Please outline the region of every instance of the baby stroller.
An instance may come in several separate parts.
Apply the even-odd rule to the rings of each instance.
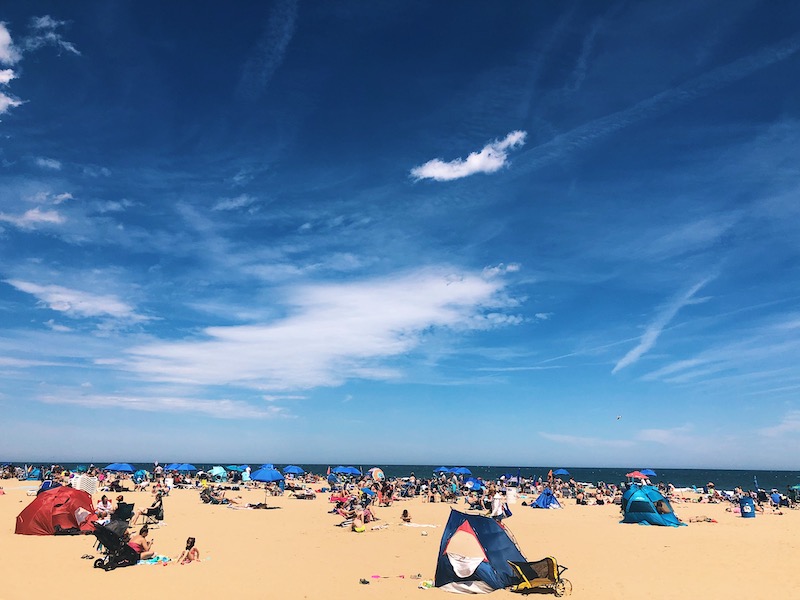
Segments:
[[[98,548],[102,547],[105,556],[94,561],[94,568],[101,568],[108,571],[121,567],[136,565],[139,560],[139,554],[127,544],[126,539],[127,524],[123,522],[112,522],[108,526],[96,524],[94,534],[98,542]],[[118,523],[122,523],[125,527],[125,530],[113,526]]]

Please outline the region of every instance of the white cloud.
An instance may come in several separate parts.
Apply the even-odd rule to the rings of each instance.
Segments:
[[[72,317],[109,317],[139,321],[146,318],[136,314],[131,306],[115,297],[110,295],[101,295],[67,288],[55,285],[42,285],[20,280],[11,279],[4,281],[18,290],[33,295],[42,303],[52,310],[64,313]]]
[[[21,54],[18,48],[14,45],[9,31],[4,23],[0,21],[0,63],[8,65],[12,65],[18,62],[21,58]]]
[[[693,287],[687,292],[675,299],[668,305],[662,309],[653,322],[648,326],[640,339],[640,343],[626,354],[615,366],[611,373],[615,373],[636,362],[655,345],[662,331],[684,306],[698,302],[693,296],[708,283],[709,279],[704,279]]]
[[[4,114],[10,109],[21,105],[22,101],[12,97],[0,92],[0,115]]]
[[[549,320],[553,315],[554,313],[550,312],[544,313],[546,312],[541,312],[534,315],[536,319],[543,321]]]
[[[425,336],[440,328],[455,330],[482,329],[516,323],[515,319],[502,316],[497,310],[504,301],[502,282],[486,279],[474,274],[452,277],[443,271],[430,269],[378,280],[342,284],[310,285],[285,293],[288,303],[287,316],[275,322],[243,326],[211,327],[205,329],[203,338],[178,342],[168,341],[132,348],[127,368],[150,380],[211,385],[234,384],[270,391],[285,391],[337,385],[349,378],[389,379],[398,377],[396,369],[383,366],[380,362],[399,357],[419,346]]]
[[[488,267],[484,268],[483,272],[484,276],[490,277],[510,273],[518,272],[522,266],[516,263],[511,263],[507,265],[502,263],[496,266]]]
[[[44,323],[52,330],[58,332],[68,332],[72,331],[72,328],[57,323],[52,319],[49,320]]]
[[[800,433],[800,410],[793,410],[784,415],[780,423],[774,426],[761,429],[759,433],[767,437],[779,437],[788,434],[793,434]]]
[[[57,225],[65,222],[66,218],[57,211],[51,210],[42,210],[38,207],[26,211],[23,215],[8,215],[4,213],[0,213],[0,222],[7,222],[23,229],[32,229],[37,225],[44,224]]]
[[[47,396],[40,398],[41,403],[82,406],[93,409],[118,408],[129,410],[162,413],[195,413],[216,418],[231,419],[273,418],[287,416],[285,408],[273,406],[257,407],[244,402],[225,399],[217,400],[196,399],[183,397],[137,396],[88,395],[70,396],[63,393],[56,396]]]
[[[416,180],[431,179],[438,181],[448,181],[462,178],[478,173],[492,173],[497,171],[505,165],[507,160],[507,150],[523,145],[527,132],[517,130],[510,133],[502,140],[491,142],[478,152],[470,153],[467,159],[456,159],[449,162],[445,162],[439,159],[434,159],[412,169],[411,174]]]
[[[58,194],[53,197],[53,204],[57,205],[69,200],[73,199],[73,196],[69,193],[60,193],[62,194]]]
[[[15,72],[11,69],[0,70],[0,85],[7,85],[10,81],[16,77]]]
[[[637,440],[656,443],[671,447],[692,445],[696,441],[696,437],[691,435],[692,426],[685,425],[680,427],[659,429],[654,428],[641,430],[636,435]]]
[[[257,199],[246,194],[242,194],[233,198],[225,198],[220,200],[213,206],[213,210],[217,211],[226,210],[235,210],[249,206],[255,202]]]
[[[34,32],[24,38],[23,43],[26,51],[35,50],[44,46],[53,46],[77,55],[81,54],[71,42],[65,40],[57,30],[67,22],[56,20],[47,15],[42,17],[34,17],[31,21],[31,28]]]
[[[61,162],[55,159],[43,157],[39,157],[35,159],[36,165],[44,169],[57,170],[61,170],[62,166]]]

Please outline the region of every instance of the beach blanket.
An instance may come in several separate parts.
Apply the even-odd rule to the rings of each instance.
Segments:
[[[156,555],[151,558],[145,560],[141,560],[136,564],[141,565],[162,564],[166,564],[172,561],[169,557],[162,555]]]

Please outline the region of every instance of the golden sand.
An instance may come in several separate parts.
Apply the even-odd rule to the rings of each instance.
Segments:
[[[202,504],[195,490],[174,490],[165,500],[165,525],[152,531],[155,552],[177,558],[188,536],[196,537],[202,563],[134,566],[109,572],[94,568],[82,555],[101,555],[93,548],[94,536],[43,537],[14,535],[15,517],[33,498],[25,494],[36,482],[3,481],[0,503],[0,600],[27,600],[53,594],[64,600],[105,597],[123,600],[129,598],[343,599],[378,598],[385,600],[458,597],[436,589],[420,590],[415,575],[433,579],[440,537],[452,505],[425,503],[418,499],[402,501],[376,511],[379,519],[360,535],[335,526],[342,518],[328,513],[331,507],[325,494],[314,500],[300,500],[287,496],[266,498],[276,510],[240,510]],[[679,528],[619,524],[618,506],[577,506],[568,502],[562,510],[536,510],[516,504],[508,525],[529,561],[551,555],[570,569],[563,575],[573,582],[572,598],[611,599],[643,598],[654,599],[692,598],[721,599],[800,598],[800,511],[787,510],[784,515],[759,514],[756,519],[744,519],[725,510],[727,505],[676,503],[675,511],[684,521],[700,515],[714,518],[718,523],[695,523]],[[138,509],[151,505],[152,495],[144,491],[124,494]],[[248,502],[264,502],[264,491],[229,492]],[[435,528],[401,526],[401,510],[408,509],[415,524],[435,524]],[[512,597],[509,591],[498,591],[492,597]]]

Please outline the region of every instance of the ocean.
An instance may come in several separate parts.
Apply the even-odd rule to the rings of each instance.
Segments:
[[[680,488],[702,487],[712,481],[718,489],[731,490],[738,485],[749,491],[757,486],[763,489],[777,489],[785,493],[788,486],[800,484],[800,471],[741,470],[699,469],[655,469],[657,476],[650,478],[655,483],[660,482],[671,483]],[[550,467],[524,466],[485,466],[455,465],[468,467],[473,476],[486,480],[497,479],[504,475],[515,476],[519,471],[524,478],[539,477],[546,479]],[[590,483],[602,482],[611,483],[618,483],[626,480],[625,474],[634,469],[628,468],[593,468],[552,467],[565,468],[576,481]],[[363,464],[354,466],[363,472],[375,466],[381,468],[387,477],[405,477],[413,473],[419,478],[432,477],[436,468],[441,465],[383,465]],[[325,475],[329,467],[334,468],[337,464],[297,464],[307,472]],[[262,462],[240,463],[202,463],[194,462],[193,465],[200,469],[208,469],[217,464],[224,466],[235,464],[249,464],[254,471]],[[75,470],[81,463],[46,462],[37,461],[26,464],[59,464],[68,469]],[[152,471],[154,463],[129,463],[136,469],[143,469]],[[98,466],[107,466],[108,462],[94,462]],[[275,464],[276,468],[281,469],[287,465]]]

